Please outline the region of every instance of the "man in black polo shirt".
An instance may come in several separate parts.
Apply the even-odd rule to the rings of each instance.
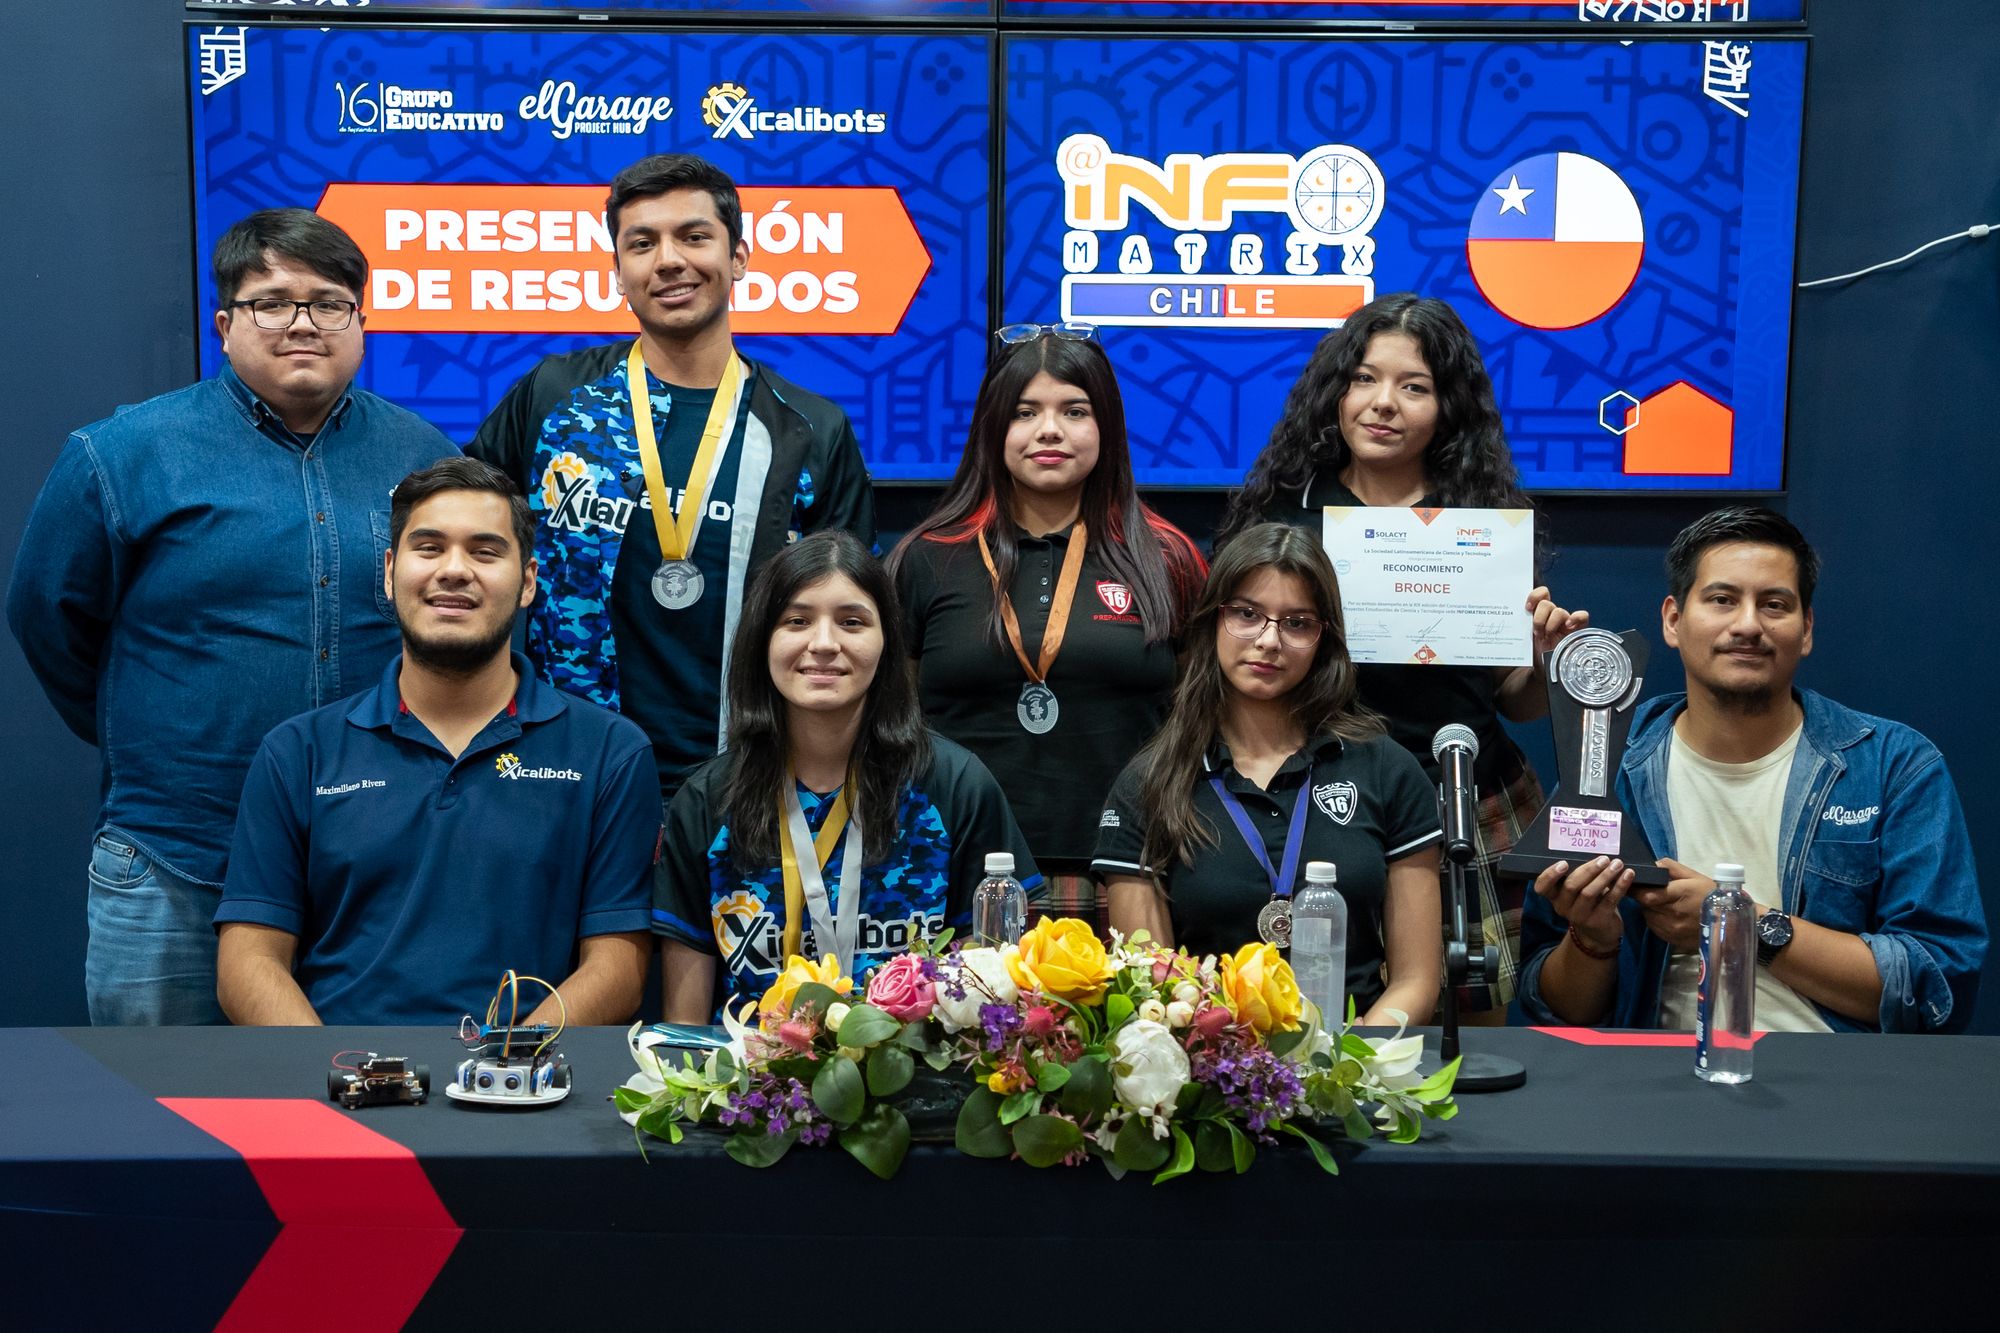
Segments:
[[[506,969],[559,982],[563,1005],[546,1000],[529,1021],[599,1024],[623,1021],[638,1007],[649,948],[650,869],[659,834],[657,791],[649,746],[634,724],[542,684],[509,649],[516,614],[535,596],[536,567],[526,553],[534,521],[508,479],[477,460],[452,458],[405,478],[393,494],[385,581],[401,624],[403,649],[372,690],[281,724],[263,741],[245,785],[220,909],[219,998],[228,1017],[240,1024],[438,1024],[474,1011]]]
[[[539,518],[534,545],[545,589],[529,619],[528,654],[545,680],[638,722],[654,746],[661,790],[670,796],[690,769],[719,750],[726,733],[721,685],[749,571],[788,542],[818,528],[843,527],[871,546],[874,538],[872,493],[853,430],[841,409],[738,354],[731,337],[728,301],[747,261],[740,202],[730,178],[703,159],[669,153],[642,159],[614,179],[606,207],[619,284],[640,324],[639,338],[547,358],[513,387],[480,428],[467,451],[513,476]],[[633,388],[642,382],[649,410],[635,413]]]

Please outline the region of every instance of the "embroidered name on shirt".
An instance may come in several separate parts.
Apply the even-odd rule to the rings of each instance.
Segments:
[[[334,796],[347,794],[360,790],[386,787],[386,781],[382,780],[363,780],[336,785],[315,786],[314,791],[315,796]]]
[[[1852,826],[1865,823],[1879,813],[1880,806],[1873,805],[1856,810],[1850,810],[1839,804],[1826,807],[1821,820],[1843,826]]]
[[[1118,810],[1106,808],[1102,813],[1099,823],[1100,828],[1118,828],[1122,826]]]
[[[532,768],[524,767],[518,757],[511,753],[504,753],[496,758],[496,770],[501,778],[511,780],[529,779],[536,780],[561,780],[580,782],[584,776],[575,770],[566,768],[559,769],[544,767]]]

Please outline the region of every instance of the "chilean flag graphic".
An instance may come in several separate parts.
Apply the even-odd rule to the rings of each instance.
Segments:
[[[1559,152],[1525,158],[1501,172],[1481,196],[1468,228],[1468,264],[1483,296],[1498,312],[1527,327],[1555,330],[1575,327],[1599,318],[1619,302],[1631,287],[1645,253],[1643,223],[1638,204],[1627,184],[1606,164],[1578,153]]]

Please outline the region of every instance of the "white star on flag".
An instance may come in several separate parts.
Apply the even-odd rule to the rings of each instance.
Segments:
[[[1511,210],[1526,216],[1525,198],[1537,190],[1519,186],[1518,175],[1510,175],[1509,186],[1492,191],[1501,198],[1502,203],[1498,212],[1502,215]]]

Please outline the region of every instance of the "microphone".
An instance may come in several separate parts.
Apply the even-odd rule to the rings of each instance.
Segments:
[[[1473,765],[1479,750],[1478,738],[1470,728],[1461,724],[1446,724],[1434,736],[1432,751],[1442,770],[1441,793],[1443,800],[1444,852],[1449,861],[1462,865],[1470,864],[1475,859],[1477,819]]]

